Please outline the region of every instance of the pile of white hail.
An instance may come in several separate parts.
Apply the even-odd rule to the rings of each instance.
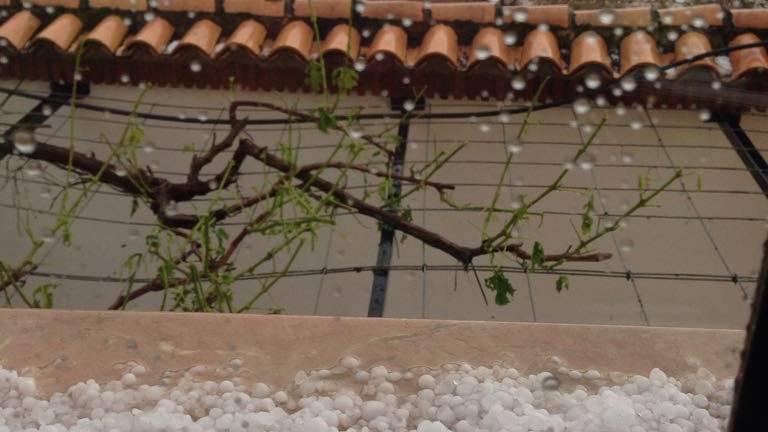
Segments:
[[[239,377],[217,382],[198,379],[202,366],[191,368],[172,381],[166,377],[156,385],[139,384],[137,377],[146,372],[143,366],[135,365],[118,380],[101,385],[92,380],[76,384],[63,393],[55,393],[48,400],[39,398],[34,378],[19,376],[16,371],[0,368],[0,432],[19,431],[53,432],[58,431],[182,431],[377,432],[415,431],[420,432],[664,432],[723,431],[728,421],[734,380],[717,381],[711,373],[702,369],[695,375],[679,381],[654,368],[648,377],[613,373],[603,376],[595,370],[583,371],[556,368],[555,376],[550,371],[522,377],[515,369],[498,366],[476,368],[466,364],[451,364],[432,370],[398,372],[379,366],[364,371],[355,357],[345,357],[335,368],[298,373],[289,388],[277,391],[262,383],[246,386]],[[243,362],[233,359],[233,369],[238,369]]]

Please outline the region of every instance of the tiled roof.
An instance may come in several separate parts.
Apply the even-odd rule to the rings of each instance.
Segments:
[[[718,4],[659,9],[648,6],[593,10],[574,10],[565,5],[514,6],[495,2],[435,0],[431,2],[394,0],[280,0],[32,0],[21,7],[5,0],[10,6],[0,10],[7,18],[0,27],[0,75],[36,79],[72,80],[77,42],[84,42],[83,79],[97,83],[130,83],[149,82],[163,86],[228,87],[232,81],[253,89],[306,90],[305,73],[309,59],[321,54],[330,68],[349,61],[361,72],[359,92],[408,96],[425,89],[427,95],[478,98],[530,98],[545,77],[551,77],[543,97],[548,98],[575,93],[617,80],[639,68],[654,68],[723,46],[761,41],[768,31],[768,9],[724,9]],[[640,88],[632,97],[655,95],[657,104],[736,104],[765,105],[765,97],[753,97],[768,90],[768,55],[764,46],[731,52],[727,57],[704,59],[678,69]],[[752,101],[734,101],[699,90],[691,83],[726,89],[735,88],[753,93]],[[319,18],[321,41],[317,43],[308,17],[312,10]],[[615,91],[611,98],[629,97]],[[351,11],[353,27],[346,25]],[[661,85],[669,92],[657,92]]]

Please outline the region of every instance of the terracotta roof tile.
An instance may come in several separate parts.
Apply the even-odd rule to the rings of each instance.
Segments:
[[[223,0],[223,8],[226,13],[247,13],[262,16],[275,17],[284,16],[285,12],[285,0]]]
[[[31,12],[24,10],[15,14],[0,27],[0,38],[6,40],[8,44],[17,50],[21,50],[40,25],[40,20],[34,16]]]
[[[143,11],[147,9],[147,0],[88,0],[89,6],[93,8],[103,8],[138,11]]]
[[[535,6],[504,6],[502,9],[503,21],[509,23],[514,22],[532,24],[545,24],[560,27],[568,27],[570,19],[570,8],[566,5],[537,5]]]
[[[240,23],[233,33],[228,39],[226,43],[229,46],[241,46],[248,49],[252,54],[257,55],[261,52],[261,48],[267,34],[267,30],[262,24],[257,21],[252,19],[248,19]]]
[[[406,62],[407,48],[407,34],[402,28],[395,26],[385,25],[377,32],[367,52],[367,56],[369,60],[378,55],[384,55],[388,54],[397,58],[399,62],[404,64]]]
[[[708,26],[723,26],[724,13],[722,7],[718,4],[706,4],[687,7],[681,7],[658,10],[662,25],[674,26],[691,25],[697,28],[702,28]]]
[[[157,9],[164,11],[180,11],[185,12],[189,11],[198,12],[214,12],[216,8],[215,4],[216,0],[157,0]]]
[[[608,52],[608,48],[604,40],[597,33],[590,31],[582,33],[575,38],[571,46],[570,67],[571,73],[576,73],[581,69],[591,65],[596,65],[606,70],[608,74],[612,74],[611,60]]]
[[[68,50],[78,35],[83,26],[82,21],[74,15],[69,13],[60,15],[37,35],[34,37],[32,43],[35,44],[43,42],[51,43],[58,48],[65,51]]]
[[[361,15],[368,18],[387,19],[409,19],[415,21],[423,21],[424,17],[423,8],[423,2],[415,0],[361,0],[362,10]]]
[[[703,33],[691,31],[686,33],[677,40],[675,44],[675,60],[677,61],[686,59],[712,50],[711,44],[706,36]],[[706,58],[680,68],[682,70],[695,67],[704,67],[716,72],[715,61],[711,58]]]
[[[79,7],[79,0],[27,0],[32,4],[39,6],[54,6],[72,9],[75,9]]]
[[[458,55],[459,51],[457,34],[450,26],[439,24],[430,28],[423,38],[415,63],[417,65],[422,63],[430,58],[436,57],[445,59],[457,68],[459,59]]]
[[[524,69],[528,67],[531,62],[544,60],[549,62],[561,72],[564,64],[561,56],[557,39],[554,34],[550,31],[539,29],[535,29],[527,35],[524,42],[519,64],[519,69]]]
[[[271,55],[273,55],[280,51],[289,50],[299,55],[305,59],[309,60],[313,44],[313,32],[310,26],[305,22],[296,20],[289,23],[283,27],[274,43],[272,49],[273,51]]]
[[[738,79],[751,72],[756,71],[764,71],[768,70],[768,53],[765,47],[754,48],[731,52],[729,56],[733,70],[732,74],[734,79]],[[761,40],[755,34],[747,33],[734,38],[729,45],[737,45],[753,43]]]
[[[644,27],[649,26],[652,22],[652,10],[650,6],[608,9],[590,10],[579,10],[575,12],[575,23],[580,26],[587,25],[594,27]]]
[[[659,66],[662,64],[656,42],[647,32],[640,30],[632,33],[627,36],[621,41],[620,52],[620,73],[623,75],[632,70],[638,67],[647,66]]]
[[[129,39],[124,48],[129,49],[139,46],[147,48],[155,54],[163,53],[174,32],[174,28],[169,22],[162,18],[157,17],[144,26],[140,30],[135,37]]]
[[[330,31],[322,43],[322,53],[325,54],[333,52],[340,53],[353,59],[357,58],[360,51],[360,44],[361,40],[359,32],[346,24],[339,24]]]
[[[512,62],[512,54],[509,48],[504,42],[503,32],[499,29],[494,27],[484,27],[475,36],[472,42],[472,48],[469,59],[469,63],[470,67],[477,62],[490,58],[495,59],[504,65],[506,69]]]
[[[487,2],[457,1],[459,2],[433,3],[430,7],[432,19],[439,21],[471,21],[479,23],[492,23],[495,19],[495,6]]]
[[[98,44],[110,53],[114,54],[121,44],[128,31],[128,27],[124,22],[122,18],[116,15],[110,15],[101,20],[97,26],[89,33],[85,40],[86,44],[90,42]]]
[[[759,29],[768,29],[768,9],[734,9],[730,11],[731,13],[732,19],[734,26],[738,28]]]
[[[312,0],[311,3],[312,10],[317,17],[322,18],[345,18],[349,17],[352,10],[352,0]],[[312,15],[310,9],[310,0],[294,0],[293,5],[294,15],[301,17],[308,17]]]
[[[194,47],[198,49],[209,56],[213,54],[214,48],[222,32],[222,28],[212,21],[207,19],[203,19],[196,22],[184,35],[179,44],[177,49],[184,47]]]

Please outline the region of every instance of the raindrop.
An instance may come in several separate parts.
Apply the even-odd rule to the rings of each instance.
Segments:
[[[51,14],[51,15],[55,13],[55,7],[51,6],[47,6],[45,9],[46,13]]]
[[[487,59],[491,56],[491,52],[489,48],[488,47],[484,45],[479,45],[481,46],[476,47],[474,52],[477,59],[482,61]]]
[[[359,129],[355,128],[351,128],[350,130],[349,128],[349,136],[353,139],[359,139],[363,137],[363,131]]]
[[[127,172],[125,168],[121,166],[116,166],[114,170],[115,175],[120,176],[118,177],[123,177],[127,175]]]
[[[522,8],[518,8],[512,12],[513,20],[518,23],[523,23],[527,21],[528,19],[528,12],[526,9]]]
[[[214,190],[218,189],[218,184],[216,180],[215,179],[211,179],[213,180],[208,181],[207,185],[208,185],[209,190]]]
[[[499,115],[499,122],[504,123],[509,123],[511,120],[511,118],[509,114],[505,112],[501,112]]]
[[[568,125],[573,128],[577,128],[578,126],[578,122],[574,119],[568,121]]]
[[[605,96],[601,94],[602,95],[598,95],[595,99],[595,103],[600,107],[604,107],[608,105],[608,101],[606,97]]]
[[[566,159],[563,163],[563,168],[566,170],[572,170],[575,166],[572,160],[570,159]]]
[[[40,195],[42,199],[43,198],[50,198],[51,194],[51,189],[48,187],[44,187],[41,191]]]
[[[522,186],[524,186],[524,179],[521,177],[517,177],[512,180],[512,184],[519,187]]]
[[[137,239],[139,237],[139,233],[138,229],[134,228],[130,228],[128,232],[128,240],[132,241]]]
[[[177,215],[178,213],[178,207],[176,202],[174,201],[170,201],[166,206],[165,211],[166,215],[171,217]]]
[[[520,91],[526,88],[526,82],[525,80],[521,75],[517,75],[512,79],[511,84],[513,89],[517,91]]]
[[[636,89],[637,85],[635,78],[630,75],[627,75],[620,80],[620,85],[622,90],[627,92],[631,92]]]
[[[363,38],[369,38],[371,34],[371,33],[370,29],[366,28],[362,30],[361,34]]]
[[[406,100],[403,104],[403,108],[407,111],[411,111],[415,109],[415,102],[412,100]]]
[[[51,116],[53,112],[53,110],[51,106],[47,104],[43,105],[41,110],[43,115],[46,116]]]
[[[523,204],[523,198],[522,196],[518,196],[514,198],[510,204],[510,207],[514,210],[516,210],[520,208]]]
[[[586,98],[578,98],[573,103],[573,108],[576,113],[580,115],[583,115],[589,112],[591,108],[590,103]]]
[[[658,67],[654,66],[648,66],[643,70],[643,74],[644,78],[648,81],[654,81],[658,79],[660,75],[660,72]]]
[[[380,61],[384,60],[385,56],[386,55],[382,52],[377,52],[374,56],[375,60]]]
[[[699,16],[695,16],[691,21],[691,25],[696,28],[701,29],[705,28],[709,25],[708,24],[704,17]]]
[[[511,46],[515,45],[518,39],[518,36],[516,32],[512,31],[509,31],[505,33],[503,38],[504,42],[507,46]]]
[[[41,239],[46,243],[52,243],[55,239],[55,234],[53,230],[49,228],[47,228],[42,231],[41,235]]]
[[[517,154],[521,152],[523,150],[523,146],[518,142],[517,141],[515,142],[509,143],[506,147],[509,152],[513,154]]]
[[[402,25],[407,28],[411,26],[413,24],[413,20],[411,18],[407,18],[407,17],[402,19]]]
[[[365,10],[365,4],[361,2],[359,2],[355,4],[355,10],[360,14],[362,14]]]
[[[410,77],[406,76],[405,75],[402,79],[402,83],[407,85],[411,83],[411,81]]]
[[[0,46],[4,47],[8,45],[8,43],[7,39],[3,38],[0,38]]]
[[[671,41],[675,41],[678,39],[679,35],[679,33],[675,30],[669,30],[666,35],[667,39]]]
[[[711,112],[710,111],[706,109],[703,109],[698,112],[698,116],[701,121],[706,121],[710,120],[711,116]]]
[[[534,60],[533,60],[528,64],[527,69],[532,72],[536,72],[538,70],[539,66],[537,59],[538,58],[534,58]]]
[[[616,12],[611,9],[602,9],[598,14],[598,19],[600,23],[604,25],[609,26],[615,21],[616,17]]]
[[[578,159],[578,167],[584,171],[590,171],[595,165],[596,161],[596,157],[591,153],[587,153],[583,155]]]
[[[711,84],[711,88],[716,91],[721,89],[722,87],[722,82],[717,80],[714,80]]]
[[[28,155],[34,152],[36,148],[36,143],[33,134],[30,130],[22,129],[13,133],[12,140],[14,143],[14,147],[20,154],[24,155]]]
[[[127,73],[123,73],[120,77],[120,81],[125,84],[129,83],[130,79],[130,77]]]
[[[620,37],[624,34],[624,29],[620,27],[617,27],[613,29],[613,32],[615,36]]]
[[[639,120],[632,120],[629,124],[630,128],[634,130],[639,130],[643,128],[643,123]]]
[[[365,59],[361,58],[358,58],[354,63],[353,65],[354,69],[358,72],[362,72],[366,69],[366,64]]]
[[[190,19],[194,19],[196,16],[196,12],[192,11],[188,11],[187,14],[188,18]]]
[[[718,56],[714,58],[714,61],[718,67],[718,68],[722,69],[722,75],[728,75],[732,73],[732,65],[728,56]]]
[[[126,27],[130,27],[132,24],[132,19],[129,17],[124,17],[123,20],[123,22]]]
[[[491,131],[491,125],[487,123],[480,123],[478,127],[481,133],[487,133]]]
[[[601,86],[601,78],[598,74],[592,73],[585,77],[584,82],[587,88],[591,89],[595,89]]]
[[[197,115],[197,120],[201,122],[206,122],[208,119],[209,118],[207,112],[202,112]]]
[[[9,62],[9,58],[8,57],[4,55],[0,55],[0,64],[7,64]]]
[[[634,162],[634,154],[631,152],[627,151],[622,153],[621,158],[622,163],[626,164],[630,164]]]
[[[159,170],[160,166],[158,161],[151,161],[148,165],[149,168],[155,171]]]
[[[623,106],[620,105],[615,108],[615,113],[619,116],[624,116],[626,113],[626,108]]]
[[[622,252],[629,252],[633,250],[634,246],[634,241],[631,239],[624,238],[626,239],[620,239],[619,242],[619,247]]]
[[[148,154],[153,152],[156,150],[156,146],[154,142],[152,141],[146,141],[143,146],[142,148],[144,152]]]
[[[190,64],[190,70],[195,73],[197,73],[201,71],[202,70],[202,66],[200,62],[196,60],[193,60]]]
[[[148,22],[150,22],[155,19],[155,13],[151,11],[148,11],[144,13],[144,19]]]
[[[43,171],[43,166],[37,161],[31,161],[24,165],[24,172],[27,176],[31,177],[35,177],[40,175]]]
[[[73,77],[75,81],[82,81],[83,77],[82,73],[78,71],[76,72],[75,72]]]

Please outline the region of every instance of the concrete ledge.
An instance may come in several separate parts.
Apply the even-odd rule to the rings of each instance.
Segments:
[[[119,378],[119,365],[132,361],[143,364],[148,369],[147,380],[155,379],[167,370],[177,370],[199,365],[220,366],[236,358],[242,360],[245,378],[284,387],[298,370],[331,367],[344,355],[356,355],[366,365],[381,364],[392,367],[438,366],[447,362],[466,361],[477,365],[502,362],[523,372],[540,371],[551,365],[546,359],[557,356],[570,368],[647,374],[655,366],[674,376],[686,375],[703,366],[721,378],[736,376],[744,331],[724,330],[542,324],[295,316],[15,310],[1,310],[0,315],[0,364],[33,375],[44,392],[59,391],[74,383],[91,378],[102,381]]]

